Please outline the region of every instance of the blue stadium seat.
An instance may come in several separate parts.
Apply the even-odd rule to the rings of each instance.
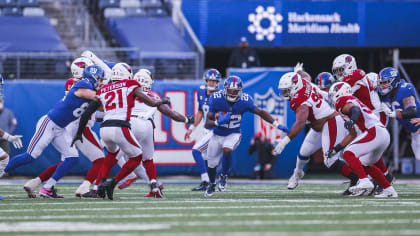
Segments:
[[[127,16],[131,17],[142,16],[146,16],[147,14],[145,10],[141,8],[127,8],[125,9],[126,15]]]
[[[142,0],[141,5],[144,8],[158,8],[162,7],[162,2],[159,0]]]
[[[0,0],[0,7],[4,8],[7,7],[17,7],[17,3],[16,0]]]
[[[23,10],[23,16],[44,16],[45,14],[45,13],[44,9],[37,7],[25,7]]]
[[[121,17],[125,17],[126,15],[126,14],[124,10],[125,9],[119,8],[105,8],[104,11],[104,18],[110,18]]]
[[[20,7],[39,7],[40,5],[38,0],[17,0],[17,5]]]
[[[150,16],[163,17],[168,16],[168,14],[165,9],[161,8],[150,8],[148,9],[147,10],[147,15]]]
[[[119,0],[100,0],[98,4],[99,10],[101,10],[101,11],[106,8],[110,8],[115,7],[113,8],[118,8],[120,7],[120,3]]]
[[[2,12],[3,14],[1,15],[6,16],[23,16],[22,10],[21,9],[17,7],[12,7],[14,8],[6,7],[8,8],[3,8],[3,12]]]
[[[138,8],[142,5],[140,5],[140,1],[138,0],[120,0],[120,7],[123,8]]]

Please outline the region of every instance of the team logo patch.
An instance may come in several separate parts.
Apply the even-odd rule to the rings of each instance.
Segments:
[[[86,66],[86,63],[81,61],[82,62],[78,62],[74,63],[79,67],[82,68],[86,68],[87,64]]]
[[[298,82],[298,75],[297,74],[293,77],[292,78],[291,80],[292,84],[296,85]]]
[[[339,91],[344,84],[342,83],[339,84],[334,87],[334,91],[337,92]]]
[[[347,63],[350,63],[352,61],[352,57],[351,56],[347,56],[345,59],[346,64]]]

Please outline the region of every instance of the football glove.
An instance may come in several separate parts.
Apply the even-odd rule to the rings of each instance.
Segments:
[[[344,148],[339,144],[336,145],[332,148],[334,149],[328,150],[328,151],[324,153],[324,155],[326,158],[330,158],[332,157],[342,150]]]
[[[392,111],[385,103],[381,103],[381,106],[382,110],[388,117],[392,118],[396,118],[397,114],[396,111]]]
[[[80,141],[82,144],[83,142],[82,134],[78,134],[78,132],[75,137],[73,139],[71,145],[72,148],[73,146],[74,145],[76,141]]]
[[[219,117],[216,122],[216,123],[217,126],[221,125],[230,121],[230,118],[231,114],[232,113],[228,112],[224,115],[221,113],[223,112],[219,112]]]
[[[195,118],[193,116],[190,115],[186,116],[186,118],[185,123],[189,124],[193,124],[195,120]]]
[[[285,136],[285,137],[279,140],[278,139],[278,143],[274,149],[272,154],[274,155],[278,155],[281,154],[285,147],[290,141],[290,138],[287,136]]]
[[[286,133],[290,132],[289,131],[288,127],[286,126],[284,126],[278,123],[280,122],[277,121],[275,121],[271,124],[280,130]]]
[[[5,135],[3,137],[8,141],[12,143],[15,148],[19,149],[23,147],[21,139],[24,136],[20,135],[12,135],[5,133]]]

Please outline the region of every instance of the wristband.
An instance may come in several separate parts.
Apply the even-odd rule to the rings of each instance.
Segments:
[[[197,127],[195,126],[193,124],[188,127],[190,128],[188,129],[193,130]]]
[[[214,122],[215,126],[219,126],[218,122],[217,121],[216,119]]]
[[[292,140],[289,138],[290,137],[286,135],[282,140],[284,140],[285,145],[286,145]]]
[[[276,120],[271,124],[275,127],[277,127],[279,124],[280,123]]]

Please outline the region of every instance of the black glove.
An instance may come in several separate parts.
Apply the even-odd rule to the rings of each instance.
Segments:
[[[170,105],[171,104],[170,99],[169,97],[166,97],[162,99],[162,103],[160,104],[166,104]]]
[[[192,124],[196,121],[195,120],[194,116],[188,115],[187,118],[188,122],[187,120],[187,124]]]
[[[73,139],[71,145],[72,148],[73,146],[75,143],[75,142],[79,140],[82,144],[83,142],[82,134],[78,134],[78,132],[75,137]]]
[[[337,144],[337,145],[332,148],[332,149],[327,151],[325,154],[326,157],[329,158],[333,157],[335,155],[344,148],[339,144]]]
[[[350,129],[354,126],[355,122],[356,121],[350,120],[349,120],[344,123],[344,127],[347,129]]]

